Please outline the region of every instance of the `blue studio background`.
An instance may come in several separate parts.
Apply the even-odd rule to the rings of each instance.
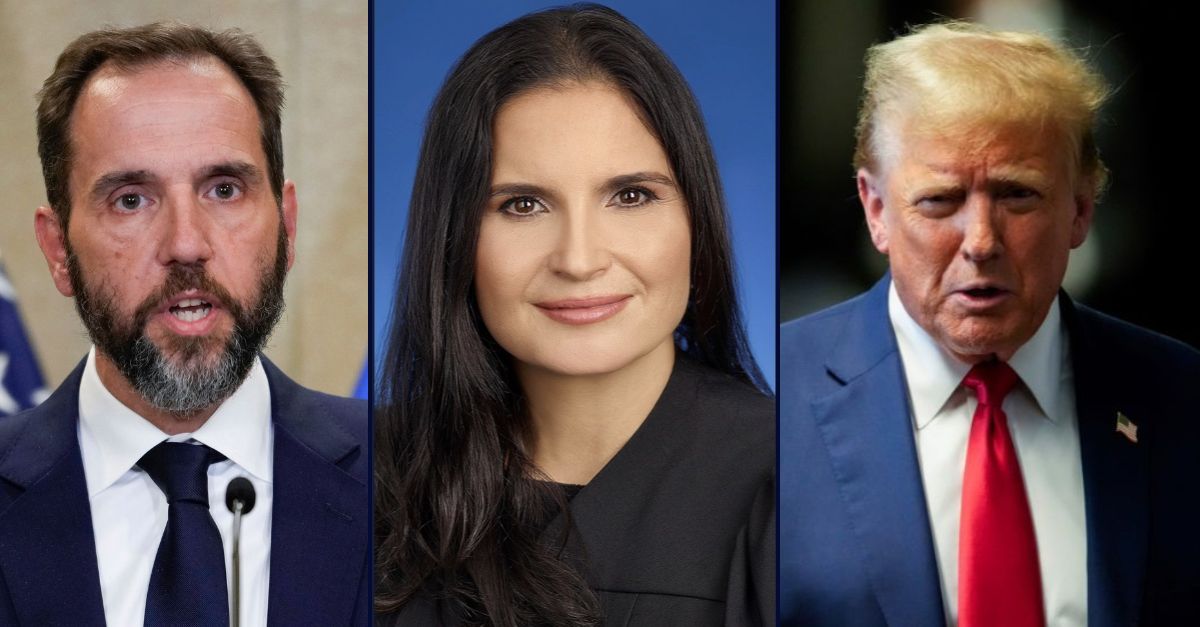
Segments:
[[[752,350],[770,386],[775,387],[776,287],[776,178],[775,3],[769,0],[743,1],[632,0],[605,2],[642,28],[678,66],[700,103],[718,161],[732,227],[742,309]],[[451,2],[376,2],[373,25],[374,185],[373,241],[374,245],[374,352],[377,365],[384,351],[409,201],[425,117],[439,87],[457,59],[483,34],[524,14],[561,3],[530,1],[459,0]]]

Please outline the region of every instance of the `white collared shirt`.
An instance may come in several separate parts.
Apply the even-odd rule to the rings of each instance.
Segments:
[[[273,473],[273,427],[271,419],[269,384],[257,357],[245,381],[196,432],[169,437],[116,399],[101,382],[97,373],[94,347],[89,353],[79,388],[79,439],[90,504],[105,617],[109,626],[143,625],[150,574],[167,521],[166,497],[147,474],[134,466],[142,456],[161,441],[199,441],[229,458],[209,467],[209,508],[224,544],[227,586],[230,590],[233,515],[224,504],[227,484],[235,477],[246,476],[257,491],[254,509],[243,517],[240,538],[241,625],[266,626],[268,592]]]
[[[1083,477],[1069,346],[1056,297],[1047,316],[1032,338],[1017,350],[1009,362],[1024,384],[1016,386],[1002,402],[1029,499],[1037,547],[1047,626],[1056,627],[1087,625],[1087,548]],[[959,535],[963,477],[971,422],[978,401],[961,383],[971,367],[946,352],[904,309],[893,282],[889,290],[889,315],[904,366],[918,457],[932,529],[948,626],[957,625]]]

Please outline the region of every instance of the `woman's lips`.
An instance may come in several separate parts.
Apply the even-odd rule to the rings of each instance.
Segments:
[[[536,307],[545,315],[555,321],[572,325],[583,325],[595,323],[611,318],[621,311],[626,305],[632,296],[628,294],[599,296],[579,299],[567,299],[535,303]]]

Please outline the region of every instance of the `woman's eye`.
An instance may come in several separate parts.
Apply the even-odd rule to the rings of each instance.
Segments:
[[[500,206],[500,210],[513,216],[522,217],[531,216],[540,213],[544,210],[538,200],[532,197],[524,196],[510,199]]]
[[[654,199],[654,196],[647,190],[640,188],[627,188],[619,191],[614,198],[614,204],[623,207],[635,207],[640,206]]]

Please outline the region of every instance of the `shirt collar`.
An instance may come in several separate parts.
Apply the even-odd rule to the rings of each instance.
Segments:
[[[907,312],[899,298],[894,282],[889,286],[888,312],[902,360],[916,428],[921,429],[930,423],[960,387],[962,380],[970,370],[970,364],[960,361],[940,346]],[[1059,381],[1062,376],[1066,337],[1056,296],[1045,319],[1031,338],[1015,352],[1009,363],[1030,392],[1045,417],[1055,421],[1060,406]]]
[[[1033,336],[1015,352],[1008,363],[1017,373],[1046,417],[1053,421],[1057,418],[1061,404],[1059,383],[1064,371],[1064,357],[1066,353],[1066,330],[1062,324],[1058,298],[1057,295],[1050,307],[1048,314]]]
[[[273,437],[270,408],[269,384],[260,360],[256,357],[248,375],[234,393],[222,403],[208,420],[193,433],[170,437],[122,403],[103,385],[97,373],[94,346],[89,352],[79,387],[79,439],[89,498],[109,487],[134,466],[145,453],[164,440],[183,441],[194,439],[225,455],[228,459],[256,477],[268,483],[272,481]]]

